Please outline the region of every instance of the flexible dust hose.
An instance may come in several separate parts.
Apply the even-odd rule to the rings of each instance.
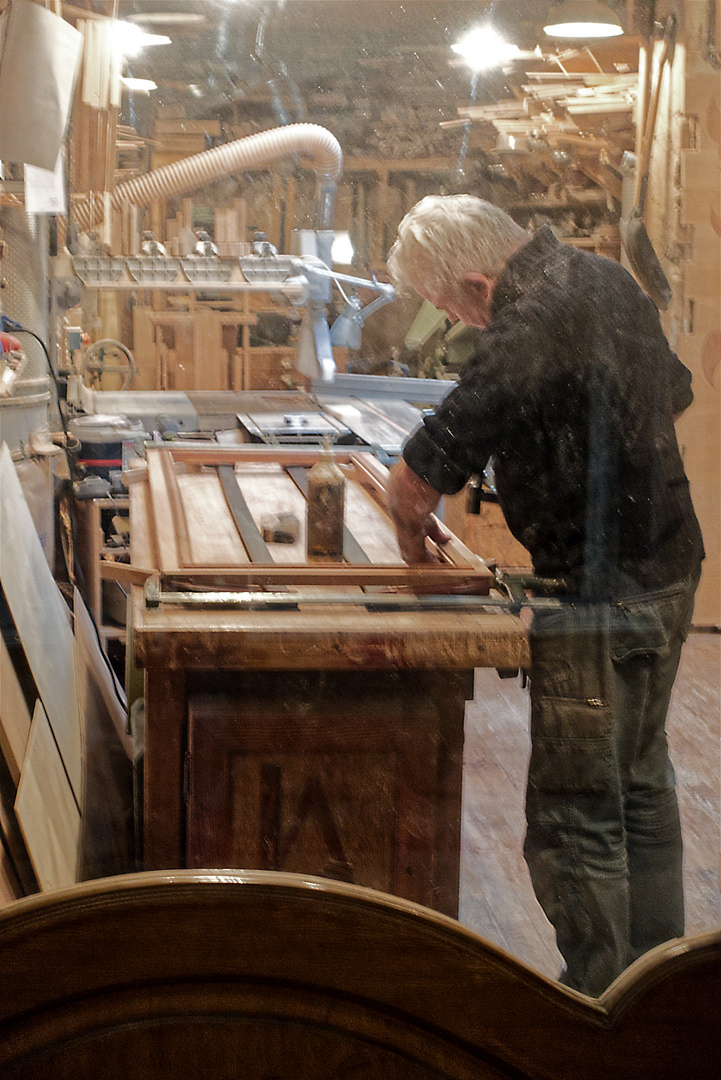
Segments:
[[[266,165],[291,154],[302,154],[309,157],[327,196],[328,179],[333,185],[342,175],[342,150],[335,136],[319,125],[299,123],[257,133],[165,166],[119,185],[111,195],[110,204],[112,209],[118,211],[125,205],[147,205],[155,199],[194,190],[219,177]],[[90,229],[103,218],[103,201],[95,198],[79,203],[75,209],[77,223],[81,228]]]

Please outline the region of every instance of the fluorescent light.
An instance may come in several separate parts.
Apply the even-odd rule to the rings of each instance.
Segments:
[[[154,80],[121,76],[121,82],[127,89],[143,93],[148,93],[152,90],[157,89],[157,84]]]
[[[585,39],[618,36],[624,32],[618,15],[613,9],[598,0],[569,0],[551,8],[548,17],[548,24],[544,26],[544,32],[550,37],[569,39]]]
[[[458,42],[451,45],[451,49],[459,55],[476,71],[486,70],[501,66],[509,60],[521,56],[518,47],[505,41],[491,26],[477,27],[470,31]]]
[[[171,39],[165,35],[150,34],[142,30],[139,26],[122,21],[116,20],[113,25],[113,31],[112,38],[114,47],[124,56],[135,56],[146,47],[172,43]]]

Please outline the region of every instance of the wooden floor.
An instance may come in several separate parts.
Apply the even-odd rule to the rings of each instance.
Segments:
[[[501,680],[493,670],[477,671],[475,699],[467,706],[460,921],[546,975],[556,977],[561,965],[552,930],[532,892],[529,875],[521,851],[524,830],[523,799],[529,747],[528,724],[528,696],[518,680]],[[685,847],[684,878],[688,934],[721,926],[721,899],[719,887],[720,819],[719,807],[721,716],[721,633],[692,633],[687,642],[674,691],[668,725],[670,750],[676,771]]]

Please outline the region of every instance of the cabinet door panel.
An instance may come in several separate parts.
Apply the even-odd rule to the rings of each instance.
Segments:
[[[396,894],[455,914],[457,895],[463,700],[455,710],[438,709],[432,695],[412,690],[406,679],[371,677],[376,686],[361,693],[361,680],[342,675],[278,694],[279,673],[269,674],[268,686],[239,687],[239,694],[194,694],[189,699],[187,834],[188,867],[263,869],[327,876]]]

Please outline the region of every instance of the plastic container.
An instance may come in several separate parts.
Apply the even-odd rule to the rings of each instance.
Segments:
[[[98,414],[73,418],[69,425],[70,432],[77,437],[80,443],[80,450],[77,464],[83,467],[89,474],[97,475],[110,480],[110,471],[122,470],[122,449],[123,443],[150,437],[139,420],[131,420],[127,416]]]

